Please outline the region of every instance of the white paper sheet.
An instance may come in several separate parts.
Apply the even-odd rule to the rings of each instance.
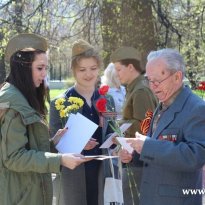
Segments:
[[[121,132],[123,133],[133,124],[131,123],[125,123],[121,125],[120,128]]]
[[[113,138],[118,136],[117,133],[113,133],[100,147],[98,148],[109,148],[113,143],[112,138],[113,140]]]
[[[112,139],[115,137],[119,136],[118,135],[115,131],[114,133],[112,133],[110,137],[99,147],[102,148],[109,148],[113,143]],[[131,123],[125,123],[120,126],[121,133],[123,133],[133,124]]]
[[[68,127],[68,131],[63,135],[59,142],[56,146],[56,149],[61,153],[81,153],[83,149],[91,137],[98,127],[98,125],[94,123],[90,120],[79,113],[75,114],[71,114],[65,126],[66,127]]]
[[[116,137],[116,140],[122,145],[123,149],[125,149],[131,154],[134,150],[130,145],[130,143],[127,143],[126,139],[127,141],[129,138],[120,137]]]
[[[84,156],[81,158],[89,159],[102,160],[116,158],[120,157],[119,156],[115,156],[101,155],[94,155],[90,156]]]

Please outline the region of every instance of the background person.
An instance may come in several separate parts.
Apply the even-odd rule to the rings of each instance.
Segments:
[[[59,173],[61,165],[68,167],[69,169],[73,169],[85,160],[70,154],[57,154],[49,152],[49,134],[45,119],[46,111],[44,99],[45,88],[43,84],[48,62],[46,53],[47,47],[47,43],[45,39],[35,34],[19,34],[11,39],[8,43],[5,54],[7,60],[10,61],[10,72],[6,81],[0,91],[0,130],[1,128],[0,157],[1,161],[0,166],[0,178],[1,186],[0,193],[2,205],[14,204],[29,205],[52,205],[52,186],[51,173]],[[65,128],[57,131],[56,135],[60,136],[65,133]]]
[[[73,43],[72,52],[72,59],[71,66],[75,80],[75,85],[67,90],[67,91],[60,96],[55,99],[51,102],[50,111],[50,125],[52,137],[56,131],[62,127],[61,120],[58,110],[56,110],[55,105],[55,101],[60,97],[64,97],[69,98],[70,96],[77,97],[83,99],[84,103],[83,107],[78,111],[83,115],[95,123],[99,125],[98,129],[96,131],[93,135],[91,139],[85,147],[82,153],[84,155],[98,155],[102,154],[102,149],[99,149],[99,147],[105,139],[104,138],[102,126],[106,129],[106,121],[102,122],[103,120],[99,113],[96,109],[96,101],[100,98],[100,94],[96,88],[96,82],[98,78],[100,69],[100,59],[99,55],[93,47],[87,42],[81,39],[79,39]],[[101,174],[102,170],[102,162],[97,160],[93,160],[81,166],[74,170],[70,170],[65,167],[62,167],[62,196],[63,204],[82,205],[94,205],[103,204],[103,182],[104,178]],[[79,130],[80,128],[80,121],[79,123]]]
[[[205,142],[204,138],[205,128],[205,105],[204,101],[193,93],[190,88],[183,85],[183,78],[185,75],[185,66],[183,58],[178,51],[171,49],[164,49],[151,52],[148,56],[148,61],[146,67],[146,75],[151,88],[161,103],[156,110],[147,136],[136,133],[136,139],[130,140],[131,146],[140,154],[140,158],[144,163],[143,175],[142,179],[140,201],[141,205],[158,205],[171,204],[180,205],[184,204],[189,205],[202,205],[202,196],[200,193],[194,194],[184,194],[182,190],[202,190],[202,168],[205,162]],[[127,159],[133,157],[125,154],[122,158]]]
[[[122,113],[123,107],[125,100],[126,91],[124,86],[122,86],[116,72],[115,67],[113,63],[110,63],[104,71],[102,78],[101,76],[101,81],[102,85],[108,85],[109,87],[108,94],[109,94],[113,97],[115,105],[115,110],[117,113],[117,119],[121,119],[122,117]]]
[[[114,51],[111,56],[111,60],[114,64],[119,78],[122,84],[126,85],[127,91],[126,95],[126,99],[123,111],[123,120],[132,122],[132,125],[126,132],[124,137],[131,138],[135,137],[135,131],[141,132],[140,127],[140,123],[145,117],[145,113],[149,110],[154,110],[157,105],[157,101],[155,97],[145,81],[144,73],[144,69],[140,65],[140,56],[138,52],[135,48],[131,47],[121,47]],[[137,189],[139,192],[139,188],[141,181],[142,163],[137,160],[139,156],[134,160],[124,167],[129,166],[131,167],[129,169],[125,168],[123,170],[123,174],[122,178],[123,182],[123,187],[124,201],[126,205],[135,204],[135,205],[139,204],[139,198],[137,195]],[[131,191],[134,195],[134,198],[132,198]],[[132,174],[134,174],[134,181],[132,175]],[[135,163],[136,160],[139,163]]]

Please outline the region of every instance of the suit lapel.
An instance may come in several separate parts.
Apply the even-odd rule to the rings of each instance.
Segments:
[[[184,104],[186,101],[188,97],[191,93],[191,91],[188,87],[184,87],[180,94],[177,96],[175,100],[165,112],[164,112],[159,121],[156,129],[154,133],[152,133],[153,135],[152,137],[156,139],[157,139],[162,131],[171,123],[172,123],[175,118],[177,113],[181,112],[181,111],[183,108]]]
[[[150,125],[149,130],[147,134],[148,136],[152,136],[153,132],[153,130],[152,132],[153,128],[154,118],[155,118],[157,114],[159,109],[160,109],[161,105],[161,103],[160,103],[155,110],[153,114],[153,115]]]
[[[162,131],[163,130],[174,120],[175,112],[176,114],[177,110],[174,110],[170,108],[172,107],[168,108],[169,109],[165,111],[162,116],[161,116],[156,129],[154,133],[153,134],[153,138],[158,138],[159,135]]]

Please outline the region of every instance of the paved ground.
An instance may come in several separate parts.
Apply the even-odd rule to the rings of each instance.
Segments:
[[[204,165],[203,172],[203,187],[205,190],[205,167]],[[54,205],[58,204],[56,202],[56,198],[54,195],[53,204]],[[205,194],[203,197],[203,204],[201,205],[205,205]],[[57,190],[54,188],[54,193],[58,192],[59,194],[58,190],[59,191],[57,187]],[[55,175],[53,175],[53,180],[55,177]],[[56,185],[56,183],[54,180],[54,184]],[[55,187],[57,186],[53,186]]]

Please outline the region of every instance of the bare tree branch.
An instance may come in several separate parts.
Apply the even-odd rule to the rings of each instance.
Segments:
[[[13,1],[14,0],[11,0],[9,1],[3,5],[1,7],[0,5],[0,10],[10,5]]]

